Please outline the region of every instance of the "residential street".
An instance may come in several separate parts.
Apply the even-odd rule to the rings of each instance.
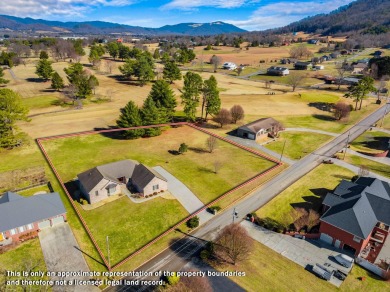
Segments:
[[[245,218],[246,214],[258,209],[296,181],[321,163],[323,159],[331,157],[346,146],[347,140],[351,141],[355,139],[379,120],[385,112],[385,108],[383,106],[358,123],[349,130],[334,139],[311,154],[296,162],[283,172],[276,176],[261,187],[250,196],[246,198],[235,206],[216,216],[205,224],[201,226],[189,236],[181,240],[139,268],[138,270],[147,271],[169,270],[174,271],[180,270],[196,252],[198,252],[207,240],[213,239],[220,230],[232,222],[232,216],[234,207],[239,214],[239,218]],[[129,287],[110,287],[106,291],[130,291]]]

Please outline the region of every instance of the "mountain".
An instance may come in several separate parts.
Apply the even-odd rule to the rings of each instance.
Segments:
[[[274,31],[284,33],[298,31],[303,31],[307,33],[320,33],[325,35],[338,34],[345,34],[353,32],[376,34],[384,33],[390,31],[390,0],[358,0],[345,6],[343,6],[327,14],[321,14],[303,19],[299,21],[290,24]]]
[[[150,28],[135,26],[99,21],[71,22],[50,21],[41,19],[23,18],[5,15],[0,15],[0,29],[8,29],[18,31],[31,31],[35,32],[39,31],[60,32],[66,33],[89,34],[128,33],[150,35],[176,34],[189,35],[212,35],[226,33],[233,33],[244,32],[246,31],[233,25],[218,21],[209,23],[184,23],[173,25],[168,25],[158,28]]]

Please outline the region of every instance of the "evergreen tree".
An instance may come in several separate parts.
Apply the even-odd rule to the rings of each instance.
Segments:
[[[161,124],[166,122],[166,117],[164,111],[156,107],[155,103],[151,97],[152,96],[148,96],[145,100],[143,106],[141,110],[141,115],[143,123],[144,126]],[[149,128],[145,129],[145,135],[149,137],[157,136],[161,134],[161,129],[158,127],[154,128]]]
[[[160,49],[158,48],[156,48],[154,52],[153,57],[155,60],[160,59]]]
[[[182,100],[182,104],[184,104],[184,112],[188,120],[195,121],[196,115],[196,109],[199,103],[199,98],[202,88],[202,84],[203,82],[201,77],[199,74],[191,72],[187,72],[184,77],[184,85],[181,96]]]
[[[209,114],[213,116],[218,114],[221,108],[221,99],[220,101],[218,86],[216,78],[212,75],[211,75],[209,79],[204,81],[203,90],[203,96],[202,109],[201,118],[203,118],[203,114],[205,109],[205,118],[207,121],[207,117]]]
[[[119,66],[119,69],[123,76],[127,78],[131,78],[132,75],[134,75],[134,70],[136,61],[131,59],[128,59],[124,62],[126,63],[122,66]]]
[[[5,89],[0,89],[0,147],[5,148],[12,148],[20,144],[18,137],[16,122],[22,120],[27,121],[28,108],[24,106],[21,98],[19,94],[9,89],[3,88]]]
[[[167,121],[172,119],[173,116],[175,112],[175,108],[177,104],[173,90],[169,87],[169,85],[166,81],[162,80],[157,80],[153,85],[149,94],[149,96],[154,102],[157,108],[161,109],[161,110],[165,111],[167,119]]]
[[[76,90],[76,94],[75,95],[76,99],[81,99],[85,98],[92,93],[92,80],[97,77],[93,75],[88,74],[84,69],[83,71],[83,66],[79,63],[72,63],[68,68],[64,68],[64,70],[70,83],[75,86]]]
[[[355,98],[355,111],[357,110],[357,106],[359,101],[360,101],[359,111],[361,109],[362,105],[362,100],[366,98],[368,93],[376,91],[376,89],[374,86],[374,80],[373,78],[369,76],[365,76],[356,84],[350,87],[349,91],[345,95],[345,97],[348,97]]]
[[[168,52],[164,52],[161,57],[162,64],[163,63],[165,64],[171,60],[171,58]]]
[[[118,42],[111,42],[106,45],[106,48],[110,56],[115,60],[116,58],[119,54],[119,47],[117,43]]]
[[[0,67],[0,85],[5,84],[6,84],[10,81],[8,80],[3,78],[4,76],[3,68]]]
[[[54,71],[51,65],[51,62],[46,59],[40,59],[37,64],[36,67],[36,71],[35,73],[41,78],[45,80],[47,80],[51,79],[52,75],[53,75]]]
[[[182,78],[182,76],[179,68],[174,61],[169,61],[166,63],[165,64],[163,72],[163,78],[168,81],[172,84],[174,80],[181,80]]]
[[[146,82],[150,81],[150,80],[154,79],[155,75],[153,70],[154,68],[153,60],[147,56],[143,55],[136,61],[134,70],[134,74],[138,79],[140,81],[140,85],[142,86],[146,84]]]
[[[52,76],[52,80],[51,87],[52,88],[58,91],[63,88],[64,88],[64,82],[61,76],[56,72],[54,72]]]
[[[77,55],[82,56],[86,55],[85,54],[85,52],[83,48],[83,40],[81,39],[76,39],[78,40],[74,40],[73,43],[74,49]]]
[[[99,82],[95,75],[90,75],[92,76],[89,76],[88,82],[90,87],[93,91],[93,94],[95,94],[96,87],[99,86]]]
[[[138,107],[133,101],[129,101],[125,107],[120,110],[121,114],[117,122],[118,127],[122,128],[126,128],[142,126],[143,125],[141,117],[140,109]],[[129,139],[133,139],[138,138],[144,135],[145,131],[144,129],[135,129],[133,130],[129,130],[125,131],[124,136],[125,138]]]
[[[47,52],[45,51],[41,51],[39,57],[39,59],[48,59],[49,57]]]

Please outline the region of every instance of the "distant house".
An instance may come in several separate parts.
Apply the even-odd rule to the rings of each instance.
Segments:
[[[267,69],[267,73],[268,75],[283,76],[289,75],[289,69],[284,67],[271,66],[271,67]]]
[[[324,60],[322,61],[327,61],[331,59],[331,57],[327,55],[323,55],[320,59]]]
[[[360,80],[359,78],[347,77],[342,79],[340,84],[347,85],[356,85]]]
[[[223,69],[232,70],[233,70],[237,69],[237,65],[235,63],[229,62],[225,62],[222,66]]]
[[[312,63],[308,62],[297,62],[294,64],[294,68],[297,70],[304,70],[311,69],[313,67]]]
[[[11,192],[7,192],[0,197],[0,246],[9,244],[13,242],[17,242],[22,241],[26,238],[37,236],[39,230],[52,227],[53,226],[66,221],[66,211],[64,206],[58,193],[41,194],[28,197],[24,197],[16,193]]]
[[[352,66],[352,74],[362,74],[367,67],[367,64],[363,63],[358,63],[353,65]]]
[[[388,244],[388,236],[390,232],[390,185],[386,182],[374,178],[366,177],[361,177],[354,182],[344,180],[337,186],[333,192],[327,194],[323,202],[323,209],[324,213],[320,219],[320,239],[341,249],[349,251],[358,257],[356,262],[371,270],[381,276],[385,276],[376,266],[381,266],[384,271],[389,277],[390,257],[389,259],[390,247]]]
[[[252,139],[250,140],[255,140],[259,138],[268,136],[268,134],[272,134],[276,129],[278,127],[280,131],[281,124],[276,120],[272,118],[263,118],[242,126],[237,129],[237,136],[243,138]]]
[[[309,41],[308,39],[308,44],[312,44],[317,45],[321,42],[317,39],[310,39]]]
[[[333,52],[330,54],[331,58],[337,58],[342,54],[340,52],[336,51],[334,52]]]
[[[324,65],[316,65],[315,64],[314,69],[319,70],[323,70],[325,68]]]
[[[370,60],[369,58],[363,58],[365,59],[361,59],[356,62],[359,63],[360,63],[368,65]]]
[[[383,52],[378,50],[374,52],[373,55],[376,59],[377,58],[382,57],[380,56],[384,53]]]
[[[167,180],[156,171],[136,161],[125,160],[115,162],[95,167],[84,172],[78,175],[80,189],[83,195],[88,201],[91,204],[95,203],[114,195],[122,193],[122,188],[133,188],[143,196],[150,195],[156,192],[165,191],[168,187]]]

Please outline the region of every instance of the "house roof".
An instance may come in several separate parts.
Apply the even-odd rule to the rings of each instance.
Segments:
[[[324,200],[324,204],[331,207],[321,216],[321,221],[328,223],[361,238],[367,238],[370,234],[377,223],[380,222],[390,225],[390,187],[388,183],[375,178],[365,177],[361,177],[355,183],[343,180],[332,193],[328,193]]]
[[[147,167],[144,165],[132,160],[123,160],[95,167],[84,172],[78,175],[78,178],[87,193],[89,193],[102,179],[106,179],[116,183],[120,183],[118,179],[124,177],[131,178],[133,183],[137,185],[139,188],[143,188],[155,177],[159,178],[166,181],[167,180],[156,171]]]
[[[280,72],[284,71],[289,70],[288,68],[284,67],[275,66],[271,66],[271,67],[267,69],[267,71],[271,71]]]
[[[243,130],[254,133],[255,134],[261,130],[262,129],[267,129],[271,128],[274,124],[279,124],[279,122],[274,119],[270,117],[268,118],[263,118],[250,123],[239,127],[242,131]]]
[[[142,189],[148,185],[153,178],[157,177],[162,180],[167,181],[164,177],[154,170],[142,164],[140,164],[136,166],[136,167],[132,177],[132,182],[140,188]]]
[[[58,193],[43,194],[26,197],[21,196],[15,193],[8,192],[1,197],[0,202],[0,232],[8,231],[8,230],[50,218],[66,213],[65,208]]]
[[[299,61],[297,62],[296,62],[294,66],[298,65],[299,66],[310,66],[313,64],[309,62],[303,62]]]

